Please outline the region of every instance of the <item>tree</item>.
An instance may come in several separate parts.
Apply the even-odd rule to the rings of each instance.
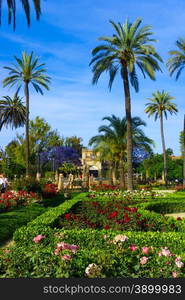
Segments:
[[[167,65],[170,75],[171,76],[172,76],[176,73],[175,79],[178,80],[181,74],[181,73],[185,67],[185,39],[181,38],[179,38],[176,42],[177,50],[175,50],[169,51],[169,55],[172,56],[168,59],[167,64]],[[183,185],[185,188],[185,121],[184,119],[183,129],[184,133],[184,137],[183,148],[184,148],[183,153],[184,151],[183,160]]]
[[[140,27],[142,20],[138,18],[134,23],[130,23],[127,18],[123,25],[119,23],[117,24],[112,21],[110,21],[115,31],[112,37],[101,37],[98,39],[105,42],[105,43],[94,48],[92,52],[93,57],[90,63],[93,67],[93,84],[97,84],[98,81],[103,72],[109,72],[109,89],[111,90],[113,82],[119,70],[123,81],[125,100],[125,109],[127,125],[127,154],[128,176],[128,189],[133,191],[133,181],[132,158],[132,151],[133,147],[132,140],[132,127],[131,107],[130,84],[134,87],[135,91],[139,92],[139,84],[136,69],[140,70],[144,77],[149,76],[150,79],[155,80],[155,71],[161,70],[158,61],[162,62],[161,58],[157,53],[151,43],[156,41],[151,38],[152,33],[151,31],[151,26],[146,26]]]
[[[37,116],[34,120],[30,120],[29,125],[30,150],[30,170],[33,175],[36,171],[39,172],[41,171],[40,166],[40,153],[44,151],[48,151],[55,146],[60,146],[64,143],[64,139],[60,137],[59,133],[55,130],[52,130],[51,126],[44,119]],[[15,161],[17,165],[21,165],[24,171],[26,166],[25,163],[25,145],[26,143],[24,134],[17,134],[16,139],[12,141],[9,145],[14,144],[13,150],[14,151],[9,151],[9,146],[6,147],[8,157],[11,157]],[[11,149],[12,150],[12,146]]]
[[[29,154],[30,150],[29,143],[29,100],[30,102],[29,95],[29,88],[30,82],[37,93],[38,92],[43,95],[42,86],[48,90],[49,90],[48,84],[50,83],[50,78],[44,74],[47,71],[44,67],[45,64],[39,64],[39,57],[33,57],[33,51],[29,55],[24,51],[21,58],[15,57],[16,63],[13,67],[3,67],[9,71],[9,77],[6,77],[3,81],[3,85],[12,87],[17,84],[18,90],[23,86],[26,100],[26,176],[29,176]]]
[[[163,154],[160,154],[156,153],[158,154],[153,154],[148,158],[142,161],[139,165],[137,169],[139,173],[141,173],[146,176],[146,173],[148,173],[150,180],[154,180],[161,179],[161,178],[164,168]],[[166,152],[167,161],[168,167],[168,180],[171,181],[175,181],[175,179],[181,180],[183,177],[183,164],[182,159],[174,159],[172,158],[172,154],[171,149],[167,149]]]
[[[13,26],[15,31],[16,23],[16,0],[6,0],[7,5],[8,9],[8,23],[11,24],[13,19]],[[20,0],[18,1],[22,4],[26,17],[28,26],[30,26],[30,1],[28,0]],[[36,18],[39,19],[41,14],[40,0],[32,0],[32,2],[33,2],[36,14]],[[1,24],[1,18],[2,4],[2,0],[0,0],[0,26]]]
[[[153,98],[149,98],[150,102],[146,104],[147,108],[145,110],[149,117],[154,115],[155,121],[159,118],[160,122],[161,137],[163,153],[164,167],[164,178],[166,186],[167,184],[167,165],[166,150],[164,132],[164,126],[163,122],[164,116],[167,120],[167,115],[168,111],[171,115],[174,113],[176,114],[178,110],[177,109],[176,104],[175,104],[171,102],[174,98],[170,96],[171,95],[163,90],[162,92],[158,91],[152,94]]]
[[[92,137],[89,142],[89,145],[95,145],[95,148],[103,142],[108,144],[109,147],[113,153],[114,161],[119,160],[120,182],[120,186],[123,187],[125,186],[124,178],[125,176],[125,164],[127,149],[127,122],[125,116],[122,120],[114,115],[110,117],[104,117],[103,120],[109,121],[109,125],[103,125],[99,127],[98,132],[103,134]],[[146,126],[146,123],[138,117],[134,117],[132,120],[132,137],[134,149],[135,148],[143,149],[148,152],[152,152],[151,146],[154,142],[146,136],[143,131],[140,127],[142,126]]]
[[[53,171],[55,171],[59,169],[64,163],[75,164],[73,165],[79,166],[81,165],[80,156],[77,151],[73,148],[64,146],[58,146],[51,148],[49,151],[41,152],[41,156],[40,154],[41,159],[41,163],[42,165],[47,164],[50,162],[52,162],[53,166]]]
[[[26,121],[26,108],[23,103],[22,100],[23,99],[19,97],[17,93],[12,98],[9,96],[4,96],[2,100],[0,100],[0,131],[4,125],[5,127],[11,126],[12,129],[24,126]]]
[[[82,139],[82,138],[76,136],[72,136],[70,137],[66,137],[65,142],[65,146],[70,147],[71,147],[77,150],[80,155],[81,155],[82,151],[82,149],[83,145],[81,144],[83,140]]]

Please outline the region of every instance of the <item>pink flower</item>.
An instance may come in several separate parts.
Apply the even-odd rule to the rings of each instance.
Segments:
[[[59,254],[60,250],[59,249],[55,249],[54,254],[57,255]]]
[[[79,248],[79,246],[73,244],[71,245],[67,243],[63,242],[61,242],[57,244],[57,247],[54,252],[56,255],[62,250],[69,250],[73,253],[77,253],[76,252]]]
[[[132,245],[128,247],[130,248],[129,249],[132,251],[136,251],[138,247],[136,245]]]
[[[47,237],[43,235],[37,235],[37,236],[33,238],[33,242],[38,243],[43,239]]]
[[[144,256],[141,258],[140,259],[140,264],[144,265],[145,264],[147,263],[148,259],[148,257]]]
[[[142,253],[148,255],[149,253],[149,248],[147,247],[143,247],[142,249]]]
[[[175,278],[178,276],[177,272],[173,271],[175,272],[172,272],[172,277]]]
[[[178,257],[175,259],[175,263],[178,268],[182,268],[184,265],[185,264],[181,261],[181,257]]]
[[[166,247],[161,249],[163,250],[157,254],[160,256],[162,256],[162,255],[166,257],[172,256],[172,254],[168,248]]]
[[[68,261],[72,259],[71,255],[64,255],[61,257],[63,260],[67,260]]]
[[[73,253],[77,253],[76,252],[79,248],[79,246],[72,244],[71,246],[70,244],[68,249],[72,251]]]

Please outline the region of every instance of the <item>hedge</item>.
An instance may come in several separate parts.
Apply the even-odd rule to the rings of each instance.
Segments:
[[[38,204],[32,204],[26,207],[22,207],[18,209],[16,209],[10,212],[2,213],[0,215],[0,245],[8,239],[12,237],[12,235],[16,229],[26,224],[35,218],[39,215],[43,213],[46,209]]]
[[[58,230],[39,225],[41,226],[28,227],[24,234],[24,239],[20,240],[18,239],[16,244],[10,248],[10,253],[6,248],[6,253],[0,252],[0,277],[12,278],[19,277],[39,278],[50,277],[56,278],[87,277],[86,271],[88,266],[94,264],[97,268],[95,273],[90,274],[91,277],[109,277],[160,278],[168,278],[172,277],[172,272],[178,273],[178,277],[185,277],[185,268],[179,269],[175,264],[175,259],[180,256],[184,261],[185,245],[184,233],[168,233],[150,232],[146,233],[142,232],[126,232],[100,231],[88,229],[82,230]],[[63,250],[56,256],[54,252],[59,242],[64,242],[78,247],[76,253],[72,253],[67,250]],[[141,265],[140,260],[143,258],[142,247],[149,247],[149,254],[144,256],[148,259],[147,265]],[[128,241],[115,244],[111,241],[119,234],[124,235],[128,238]],[[170,251],[173,255],[169,257],[158,255],[162,248]],[[33,238],[39,234],[41,234],[45,236],[41,242],[37,244],[33,242]],[[67,261],[62,258],[65,254],[70,255],[71,259]],[[133,245],[138,248],[135,252],[130,250]]]
[[[66,201],[57,207],[50,209],[26,225],[16,230],[13,237],[16,244],[10,247],[0,251],[0,277],[12,278],[19,277],[35,278],[46,277],[54,278],[89,277],[109,277],[158,278],[170,278],[175,274],[179,277],[185,277],[185,268],[178,268],[175,263],[175,259],[182,259],[183,263],[185,259],[185,221],[177,221],[170,217],[166,218],[167,222],[175,224],[180,232],[129,232],[105,230],[81,229],[68,230],[55,228],[58,218],[67,212],[80,202],[86,200],[87,193],[82,193],[70,200]],[[160,203],[160,201],[147,203],[136,206],[140,207],[138,211],[144,217],[150,217],[153,222],[162,222],[163,217],[156,213],[148,210],[148,206]],[[58,254],[55,253],[56,248],[62,241],[70,245],[79,247],[75,253],[68,250],[63,250]],[[117,243],[113,243],[114,238],[118,235],[126,236],[128,241]],[[143,257],[142,247],[149,247],[149,254],[145,255],[146,264],[140,264]],[[169,256],[159,255],[162,248],[173,253]],[[39,235],[43,235],[43,239],[39,243],[35,243],[33,239]],[[87,270],[88,266],[92,266],[94,264],[94,268],[88,275]],[[130,250],[134,246],[136,250]]]

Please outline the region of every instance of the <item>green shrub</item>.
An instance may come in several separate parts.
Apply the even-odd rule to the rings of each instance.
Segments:
[[[33,177],[27,177],[29,178],[24,177],[26,178],[16,179],[16,180],[12,182],[12,189],[16,191],[22,190],[30,192],[30,191],[40,193],[41,191],[41,186],[39,182]]]
[[[169,232],[145,232],[102,230],[84,229],[60,229],[56,228],[58,219],[61,215],[67,214],[78,205],[80,201],[87,201],[87,193],[83,193],[46,212],[29,223],[28,225],[18,229],[14,234],[14,238],[15,244],[0,251],[0,277],[13,278],[17,277],[36,278],[41,278],[48,277],[52,278],[91,277],[97,277],[116,278],[120,277],[145,278],[158,278],[185,277],[185,268],[183,268],[185,257],[185,249],[184,228],[185,220],[177,221],[170,217],[164,217],[157,213],[147,210],[149,205],[160,203],[159,200],[136,205],[139,207],[138,213],[142,214],[142,218],[146,218],[157,227],[163,230],[167,230],[162,226],[168,226]],[[171,204],[174,199],[167,199]],[[176,230],[180,232],[170,232]]]
[[[50,277],[56,278],[87,277],[103,277],[110,278],[114,277],[155,278],[170,278],[174,276],[181,277],[185,277],[185,270],[183,267],[183,261],[181,253],[185,252],[185,247],[184,234],[176,233],[146,233],[102,231],[90,230],[58,230],[49,228],[45,226],[36,226],[32,227],[28,226],[23,235],[23,239],[7,249],[0,251],[0,277],[12,278],[19,277],[39,278]],[[39,243],[35,243],[33,239],[39,235],[43,235]],[[121,240],[123,237],[125,241]]]

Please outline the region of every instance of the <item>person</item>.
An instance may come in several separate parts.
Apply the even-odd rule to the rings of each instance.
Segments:
[[[1,191],[3,187],[3,176],[4,175],[0,174],[0,194],[1,192]]]
[[[1,193],[5,193],[8,183],[8,181],[5,175],[3,173],[0,178],[0,183]]]

